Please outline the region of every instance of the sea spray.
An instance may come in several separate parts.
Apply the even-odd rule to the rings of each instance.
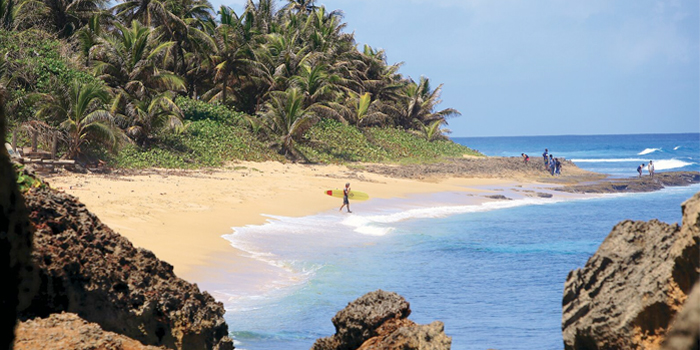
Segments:
[[[655,152],[661,151],[663,149],[659,148],[646,148],[646,149],[638,153],[638,155],[646,155]]]

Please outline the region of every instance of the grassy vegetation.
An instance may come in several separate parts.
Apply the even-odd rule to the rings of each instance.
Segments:
[[[198,108],[197,104],[189,100],[188,104],[194,104],[193,108],[183,108],[187,119],[196,119],[188,122],[186,129],[182,134],[161,134],[157,142],[146,148],[140,148],[131,144],[124,146],[117,155],[103,155],[113,167],[137,169],[151,167],[191,169],[205,167],[217,167],[234,160],[263,161],[271,160],[284,162],[284,157],[272,149],[249,129],[235,124],[244,122],[245,116],[228,111],[222,115],[211,110]],[[439,161],[447,157],[460,157],[464,154],[479,155],[473,150],[449,141],[438,141],[428,142],[421,138],[398,129],[388,128],[369,128],[362,132],[357,128],[332,120],[324,120],[308,130],[305,135],[305,141],[299,148],[310,162],[344,164],[355,162],[387,162],[398,163],[432,162]],[[207,115],[207,110],[212,113]]]
[[[111,13],[109,9],[98,6],[78,22],[72,33],[61,30],[66,26],[38,25],[49,20],[23,23],[26,13],[13,25],[0,28],[0,91],[8,98],[4,105],[10,130],[16,130],[20,147],[29,145],[28,129],[40,131],[39,148],[49,149],[53,138],[57,140],[59,157],[75,159],[78,164],[93,165],[99,158],[114,168],[190,168],[217,167],[234,160],[265,161],[308,161],[314,163],[351,164],[357,162],[422,163],[479,153],[443,138],[441,128],[449,116],[458,116],[459,112],[450,108],[439,110],[441,85],[433,89],[426,77],[416,81],[399,73],[399,65],[387,64],[385,52],[367,46],[359,51],[352,35],[343,35],[341,17],[320,7],[297,8],[288,6],[278,10],[274,26],[261,26],[269,0],[259,0],[246,5],[245,16],[227,16],[230,10],[224,7],[217,12],[207,6],[202,7],[201,23],[217,23],[216,29],[193,22],[192,27],[213,40],[208,47],[193,45],[197,38],[167,37],[170,21],[162,18],[148,25],[139,18],[111,18],[104,23],[88,20],[92,15]],[[275,48],[283,44],[313,59],[291,62]],[[74,91],[102,91],[98,97],[80,100]],[[179,3],[168,0],[168,11],[179,10]],[[288,43],[280,38],[296,38]]]

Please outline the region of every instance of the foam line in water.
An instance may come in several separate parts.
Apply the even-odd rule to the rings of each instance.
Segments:
[[[644,155],[659,151],[661,151],[661,148],[646,148],[646,149],[639,153],[637,154],[640,155]]]
[[[564,200],[533,198],[526,198],[517,200],[488,202],[477,205],[445,206],[411,209],[388,214],[363,216],[357,215],[351,216],[340,222],[344,225],[353,228],[353,231],[360,234],[377,236],[386,235],[395,228],[386,225],[398,222],[413,219],[440,218],[452,215],[470,213],[483,212],[529,205],[541,205],[557,203]]]
[[[603,158],[601,159],[571,159],[572,162],[577,163],[596,163],[601,162],[601,163],[624,162],[643,162],[646,160],[642,158]]]
[[[661,160],[654,161],[654,166],[655,170],[665,170],[681,168],[691,165],[696,164],[691,162],[687,162],[677,159],[673,158],[675,159]]]
[[[674,150],[679,150],[677,149],[681,148],[681,146],[677,146],[672,149]]]

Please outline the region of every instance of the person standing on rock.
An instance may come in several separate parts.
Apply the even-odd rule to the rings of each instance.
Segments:
[[[555,162],[553,156],[554,155],[549,154],[549,170],[551,175],[554,176],[555,170]]]
[[[521,155],[523,158],[525,164],[527,164],[529,161],[529,156],[527,154],[521,153]]]
[[[652,161],[650,159],[650,162],[648,164],[648,170],[649,174],[653,180],[654,174],[654,166]]]
[[[561,163],[559,159],[557,158],[555,158],[555,173],[556,175],[560,175],[561,173]]]
[[[349,198],[348,198],[350,190],[350,183],[346,183],[345,187],[343,190],[343,203],[339,210],[340,212],[346,205],[347,207],[347,211],[348,213],[352,213],[350,210],[349,202]]]
[[[643,162],[640,166],[638,166],[637,170],[638,172],[640,180],[642,176],[643,169],[645,166],[645,165]]]
[[[544,164],[546,166],[548,166],[548,149],[545,149],[544,154],[543,152]]]

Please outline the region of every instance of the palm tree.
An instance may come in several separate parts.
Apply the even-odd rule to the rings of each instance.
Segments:
[[[219,12],[221,19],[221,23],[215,30],[216,52],[211,58],[215,65],[215,70],[216,74],[214,80],[220,84],[208,93],[210,101],[219,101],[225,105],[228,103],[228,97],[229,93],[233,92],[231,88],[232,85],[231,80],[240,82],[241,76],[245,75],[257,65],[254,59],[254,55],[249,42],[252,38],[249,24],[244,23],[236,14],[232,9],[222,6]]]
[[[95,75],[115,90],[115,94],[121,93],[133,99],[142,99],[154,96],[166,91],[182,91],[186,88],[182,78],[166,70],[159,67],[168,48],[174,45],[172,41],[161,42],[154,36],[151,28],[144,26],[137,21],[133,21],[130,29],[116,22],[115,29],[111,34],[98,39],[99,44],[90,52]]]
[[[114,116],[103,107],[110,101],[110,94],[104,86],[93,83],[82,83],[76,80],[67,87],[59,87],[55,94],[41,94],[37,111],[37,117],[53,119],[60,122],[60,127],[64,132],[67,143],[67,157],[73,159],[82,154],[84,145],[93,141],[105,144],[113,148],[118,144],[120,130],[114,126]]]
[[[413,82],[404,89],[397,108],[399,116],[398,124],[406,129],[414,128],[419,130],[423,126],[431,124],[435,121],[440,120],[446,123],[446,117],[462,115],[459,111],[451,108],[435,111],[435,107],[441,102],[440,97],[442,84],[438,86],[435,90],[431,90],[428,78],[422,77],[418,85]]]
[[[184,126],[182,121],[184,117],[183,113],[173,100],[173,95],[170,93],[164,93],[159,95],[130,101],[125,108],[126,112],[125,116],[128,121],[129,125],[126,130],[127,135],[141,145],[145,145],[149,140],[149,138],[157,132],[163,130],[175,132],[180,132]]]
[[[61,38],[67,38],[71,36],[78,30],[88,23],[91,17],[102,12],[109,0],[23,0],[16,9],[16,21],[22,24],[23,27],[38,26],[44,26],[50,31],[57,34]]]
[[[381,125],[388,117],[387,113],[382,112],[382,102],[378,100],[372,100],[371,96],[368,92],[362,95],[358,95],[350,91],[345,99],[339,102],[329,102],[317,105],[314,109],[320,115],[358,126],[377,125]]]
[[[164,1],[154,0],[125,0],[120,4],[115,5],[111,10],[123,23],[128,23],[137,20],[147,26],[157,26],[174,17],[168,10]]]
[[[288,4],[282,9],[285,11],[307,14],[311,12],[318,7],[314,5],[316,0],[288,0]]]
[[[16,0],[0,0],[0,29],[9,30],[14,29],[15,25],[15,10]]]
[[[437,119],[427,125],[421,125],[420,133],[426,140],[430,142],[438,139],[445,138],[444,133],[450,133],[450,130],[441,128],[441,126],[446,123],[444,119]]]
[[[328,73],[326,65],[320,64],[312,66],[308,64],[304,64],[299,70],[301,73],[290,78],[290,85],[298,88],[303,92],[305,97],[304,106],[307,107],[316,103],[329,99],[333,93],[341,90],[341,78],[337,75]]]
[[[262,119],[266,122],[266,128],[270,134],[275,136],[277,140],[273,145],[277,146],[282,154],[291,159],[297,159],[304,156],[296,149],[296,142],[303,134],[317,119],[315,115],[311,110],[312,107],[304,108],[303,103],[304,97],[301,91],[295,88],[292,88],[286,91],[275,91],[270,94],[270,99],[266,104],[264,110],[260,115]]]

